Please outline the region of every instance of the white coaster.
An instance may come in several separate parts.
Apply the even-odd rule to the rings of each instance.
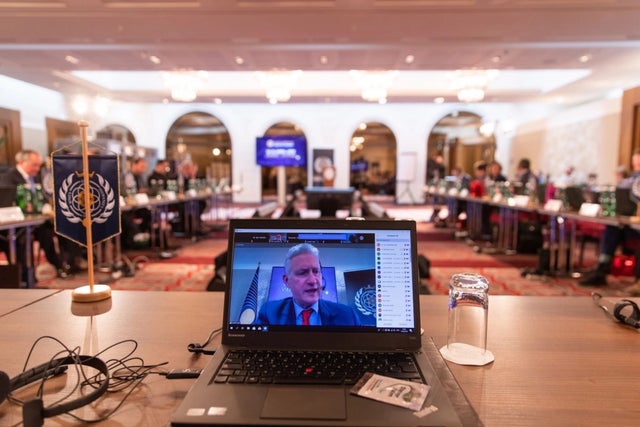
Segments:
[[[444,359],[457,364],[463,365],[482,366],[490,363],[494,361],[494,356],[491,351],[482,349],[477,347],[462,343],[455,343],[443,346],[440,351]]]

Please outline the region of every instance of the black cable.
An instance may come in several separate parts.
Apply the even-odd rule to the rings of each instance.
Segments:
[[[188,345],[187,350],[192,353],[199,354],[211,355],[215,354],[215,350],[211,349],[205,349],[210,344],[214,337],[216,335],[222,331],[221,327],[212,330],[208,337],[203,344],[196,343],[192,343]]]
[[[69,412],[65,414],[83,423],[94,423],[106,420],[121,407],[134,390],[138,388],[146,377],[151,374],[167,375],[164,371],[154,371],[158,367],[169,363],[163,362],[156,364],[146,365],[141,357],[133,356],[138,346],[137,341],[130,339],[118,342],[107,347],[92,357],[98,358],[108,351],[121,348],[125,343],[133,346],[124,357],[104,360],[109,370],[109,374],[106,378],[101,372],[88,377],[80,360],[80,347],[69,348],[60,340],[52,336],[40,336],[32,345],[29,351],[23,369],[24,373],[27,369],[31,358],[38,344],[45,339],[53,340],[63,348],[50,359],[52,361],[64,355],[78,361],[74,366],[78,380],[71,390],[55,402],[56,405],[69,398],[81,388],[86,387],[99,388],[105,381],[109,382],[107,392],[115,393],[129,389],[115,407],[95,419],[86,419]],[[37,397],[41,399],[44,393],[44,385],[47,378],[45,377],[40,382],[37,392]],[[10,394],[6,399],[15,404],[23,405],[25,403]]]

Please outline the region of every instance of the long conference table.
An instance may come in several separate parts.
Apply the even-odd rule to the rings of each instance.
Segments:
[[[603,425],[636,426],[640,417],[640,398],[637,391],[637,380],[640,376],[640,334],[637,330],[613,321],[587,297],[544,297],[490,296],[488,346],[495,356],[495,363],[481,367],[461,366],[445,362],[485,426],[599,426]],[[114,291],[112,299],[102,303],[78,306],[71,303],[70,291],[24,290],[0,290],[0,368],[11,376],[21,371],[32,344],[41,336],[52,335],[68,346],[81,346],[82,354],[94,354],[121,340],[135,339],[139,345],[134,355],[143,358],[146,364],[168,362],[162,369],[204,367],[210,356],[197,356],[187,351],[188,343],[203,342],[214,328],[220,327],[222,320],[223,292],[166,292]],[[96,425],[103,426],[166,426],[194,379],[169,380],[159,375],[149,375],[112,416]],[[438,348],[446,343],[448,296],[422,295],[421,300],[421,320],[425,342],[432,338]],[[73,413],[91,420],[97,413],[113,407],[122,399],[123,392],[118,392]],[[17,405],[6,401],[0,405],[0,425],[13,426],[21,424],[21,408]],[[45,339],[33,352],[33,364],[49,360],[60,347]],[[46,419],[46,426],[67,426],[81,424],[66,415]],[[48,381],[45,394],[60,392],[66,385],[64,375]],[[26,400],[35,393],[36,386],[19,389],[15,396]]]
[[[573,258],[576,246],[577,228],[578,223],[589,223],[602,225],[627,226],[640,231],[640,217],[620,216],[587,215],[576,211],[563,209],[553,210],[544,205],[528,203],[520,204],[516,199],[495,201],[487,198],[481,198],[455,193],[427,192],[425,193],[433,200],[444,200],[449,212],[448,223],[454,222],[459,212],[459,204],[464,201],[467,212],[467,229],[471,238],[481,235],[483,208],[487,207],[496,211],[498,215],[499,226],[494,244],[497,251],[508,254],[516,253],[518,246],[520,219],[520,213],[546,221],[549,233],[547,245],[560,259],[553,261],[558,269],[555,273],[572,273],[574,262]],[[566,260],[559,254],[569,254]]]

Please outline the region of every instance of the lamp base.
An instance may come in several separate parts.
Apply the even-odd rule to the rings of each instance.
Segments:
[[[107,285],[102,284],[98,284],[93,286],[93,288],[89,285],[84,286],[74,289],[72,296],[72,302],[95,302],[111,298],[111,288]]]

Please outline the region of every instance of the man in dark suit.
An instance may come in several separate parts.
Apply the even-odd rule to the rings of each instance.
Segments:
[[[257,323],[264,325],[299,325],[352,326],[360,324],[357,313],[349,306],[320,299],[323,290],[321,269],[318,249],[306,242],[292,247],[288,252],[284,263],[285,273],[282,278],[286,286],[291,290],[292,296],[281,300],[267,302],[262,306],[258,315]]]
[[[35,183],[39,183],[39,176],[42,163],[42,157],[38,152],[31,150],[23,150],[16,154],[15,159],[16,165],[8,170],[0,179],[0,184],[13,186],[24,185],[25,188],[33,191]],[[47,261],[55,266],[59,278],[69,278],[71,276],[65,268],[61,259],[55,248],[53,227],[52,222],[48,221],[32,230],[34,237],[38,241],[45,254]],[[21,248],[17,253],[20,264],[24,265],[24,252]]]

